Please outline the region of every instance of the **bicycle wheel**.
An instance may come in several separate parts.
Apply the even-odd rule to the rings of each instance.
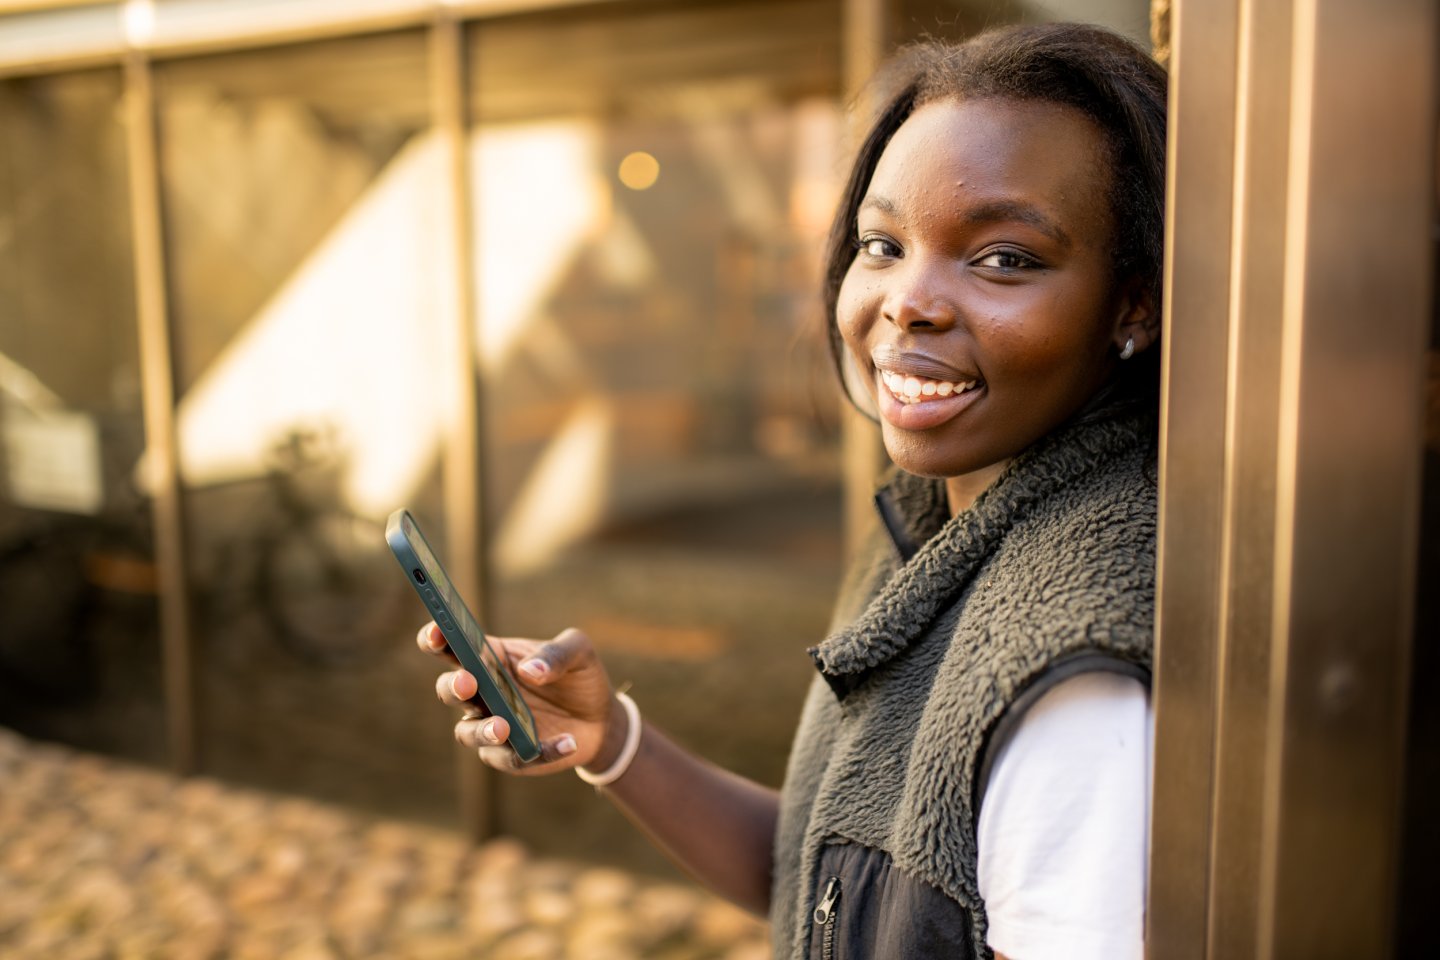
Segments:
[[[278,641],[299,658],[322,666],[352,664],[374,659],[393,649],[406,597],[404,580],[398,576],[378,521],[335,511],[317,514],[307,524],[294,526],[261,544],[259,590],[262,610]]]

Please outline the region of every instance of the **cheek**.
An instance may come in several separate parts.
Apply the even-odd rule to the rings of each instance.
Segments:
[[[1005,378],[1055,382],[1055,386],[1077,379],[1084,380],[1091,369],[1102,360],[1109,337],[1107,328],[1097,315],[1097,305],[1062,296],[1046,296],[1042,302],[1019,306],[1019,310],[992,314],[976,326],[976,340],[982,344],[988,375],[994,379]]]
[[[866,286],[862,281],[856,279],[853,270],[848,273],[843,281],[838,294],[836,308],[836,323],[844,341],[853,347],[859,346],[864,340],[870,326],[869,312],[866,308],[868,300]]]

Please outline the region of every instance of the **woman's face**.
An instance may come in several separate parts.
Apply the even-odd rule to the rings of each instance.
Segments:
[[[898,129],[880,159],[858,212],[857,252],[841,286],[837,307],[839,329],[876,401],[887,451],[898,466],[931,477],[959,477],[1002,464],[1070,417],[1105,383],[1116,362],[1116,351],[1148,315],[1148,303],[1135,303],[1114,284],[1107,150],[1101,130],[1077,110],[1052,104],[1003,100],[946,100],[923,105]]]

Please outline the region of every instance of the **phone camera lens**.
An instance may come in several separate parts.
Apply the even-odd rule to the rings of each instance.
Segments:
[[[413,571],[413,576],[418,583],[423,584],[427,582],[426,577],[422,570],[416,567]]]

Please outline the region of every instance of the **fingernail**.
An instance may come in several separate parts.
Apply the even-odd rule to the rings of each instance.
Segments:
[[[577,748],[577,744],[573,736],[568,734],[563,734],[556,742],[555,747],[556,753],[560,756],[567,756],[574,753]]]
[[[488,740],[493,742],[496,740],[495,731],[496,722],[493,717],[482,724],[481,732],[483,737]]]
[[[531,659],[522,663],[519,668],[526,676],[537,680],[543,678],[548,672],[548,665],[543,660],[537,659]]]

